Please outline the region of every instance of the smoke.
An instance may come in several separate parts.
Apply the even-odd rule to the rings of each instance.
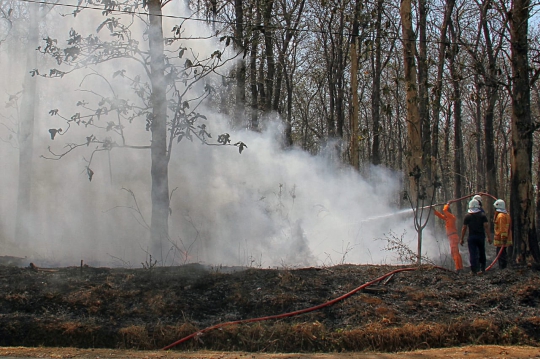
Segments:
[[[161,243],[161,253],[152,259],[165,266],[196,262],[212,265],[273,266],[316,266],[346,263],[397,263],[398,259],[386,250],[388,233],[402,234],[405,242],[415,249],[416,234],[411,213],[397,207],[402,179],[399,174],[380,167],[367,167],[362,175],[345,166],[339,166],[326,155],[313,156],[298,149],[283,150],[277,141],[282,130],[278,121],[268,122],[261,133],[231,130],[230,119],[208,108],[200,108],[208,119],[206,123],[214,141],[220,133],[229,133],[233,142],[242,141],[248,146],[241,154],[235,146],[208,146],[185,139],[173,147],[169,169],[169,187],[171,191],[170,240]],[[39,104],[36,116],[32,212],[27,221],[29,237],[18,243],[14,243],[14,227],[17,202],[18,151],[12,147],[7,128],[14,128],[7,121],[1,134],[0,179],[0,239],[4,254],[25,257],[39,265],[77,265],[82,260],[92,265],[123,266],[138,267],[149,262],[150,247],[148,227],[151,213],[149,150],[116,148],[110,152],[98,152],[92,160],[93,177],[90,182],[86,168],[92,148],[80,148],[57,160],[47,160],[39,156],[51,157],[48,146],[59,154],[67,143],[80,143],[95,130],[83,126],[70,128],[69,133],[50,138],[48,128],[65,128],[65,123],[58,118],[49,116],[50,109],[57,109],[66,116],[81,110],[75,104],[80,98],[96,101],[95,93],[109,92],[124,95],[131,89],[118,79],[108,83],[98,76],[83,77],[91,72],[82,72],[59,80],[39,79]],[[25,68],[2,68],[2,99],[20,90]],[[68,29],[78,24],[77,32],[94,31],[103,17],[91,13],[94,22],[85,29],[81,29],[81,14],[74,23],[66,17],[48,30],[63,39]],[[131,145],[148,145],[150,137],[142,120],[126,125],[127,136]],[[116,61],[98,70],[106,76],[125,68],[129,74],[140,72],[138,66]],[[220,43],[206,40],[197,42],[193,52],[201,56],[211,53]],[[440,245],[425,231],[424,247],[427,256],[440,255]],[[212,33],[197,22],[187,22],[185,37]],[[2,62],[12,60],[10,52],[2,52]],[[167,19],[164,29],[171,29],[175,20]],[[173,14],[184,13],[179,8],[168,10]],[[13,79],[13,73],[20,74],[18,80]],[[47,59],[41,59],[43,67]]]

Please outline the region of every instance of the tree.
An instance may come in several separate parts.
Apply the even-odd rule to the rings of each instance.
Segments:
[[[409,179],[409,190],[408,197],[412,207],[415,209],[414,215],[415,225],[418,235],[417,241],[418,245],[417,258],[417,265],[421,264],[422,236],[422,232],[429,218],[429,211],[425,222],[421,221],[424,213],[423,205],[428,198],[427,187],[426,174],[424,166],[424,154],[422,148],[422,120],[420,116],[417,74],[415,59],[416,49],[412,18],[412,7],[411,0],[402,0],[400,10],[402,25],[403,55],[405,85],[406,91],[406,116],[409,139],[409,151],[407,160]]]
[[[51,110],[51,115],[62,116],[70,126],[77,125],[104,129],[115,136],[98,137],[92,134],[82,143],[69,145],[68,150],[60,153],[50,150],[51,158],[58,159],[77,148],[97,144],[88,162],[87,169],[89,180],[93,177],[92,159],[95,152],[110,151],[118,147],[137,149],[149,149],[151,154],[151,189],[152,211],[150,226],[151,247],[150,251],[154,258],[163,261],[162,247],[169,240],[168,223],[170,198],[168,168],[173,144],[184,139],[198,138],[205,144],[211,136],[206,130],[206,124],[197,124],[207,118],[196,110],[202,101],[213,93],[213,87],[208,83],[198,95],[192,95],[194,86],[226,62],[222,57],[223,50],[217,50],[207,57],[187,56],[188,48],[181,44],[183,29],[181,24],[174,26],[171,37],[163,37],[163,8],[168,1],[150,0],[142,4],[148,9],[148,49],[141,47],[138,40],[132,37],[130,26],[123,25],[120,19],[110,15],[140,6],[137,2],[116,3],[104,2],[103,14],[108,17],[97,27],[97,33],[104,29],[113,37],[113,41],[105,41],[96,35],[83,36],[71,29],[67,48],[58,48],[56,40],[47,38],[45,47],[40,50],[56,59],[59,65],[73,66],[68,72],[52,68],[46,77],[64,77],[70,72],[93,65],[98,65],[118,59],[130,59],[142,66],[143,72],[148,76],[149,82],[142,81],[140,73],[130,77],[126,70],[117,70],[113,76],[127,80],[134,92],[133,98],[121,99],[110,85],[113,96],[107,96],[93,92],[100,100],[96,108],[83,100],[78,103],[90,114],[84,115],[77,113],[69,118],[63,117],[57,109]],[[147,130],[151,135],[150,145],[130,145],[125,137],[124,125],[145,117]],[[228,133],[218,137],[218,144],[239,146],[241,152],[246,146],[242,143],[232,144]],[[101,117],[116,115],[116,120],[107,122],[105,128],[100,121]],[[52,138],[62,130],[50,129]],[[95,73],[86,76],[96,75],[107,81],[103,75]],[[171,52],[177,57],[169,57]],[[76,9],[74,15],[81,11]]]
[[[455,0],[447,0],[445,4],[442,23],[440,27],[440,31],[438,49],[438,56],[436,76],[435,82],[433,88],[433,103],[432,107],[433,111],[433,127],[431,131],[432,135],[431,154],[432,158],[439,158],[439,126],[441,111],[442,111],[441,104],[443,85],[443,78],[446,59],[446,54],[449,42],[448,39],[448,25],[451,20],[451,18],[455,4]],[[444,161],[439,161],[439,165],[442,166],[446,164],[448,156],[447,155],[449,151],[445,151]],[[446,173],[442,177],[442,181],[445,181],[446,177]],[[448,145],[444,143],[444,148],[448,148]]]
[[[375,50],[373,62],[373,75],[372,90],[371,107],[373,135],[371,163],[375,165],[380,165],[381,162],[380,149],[381,127],[380,122],[381,113],[380,109],[381,99],[381,74],[383,66],[382,62],[381,47],[382,47],[381,43],[383,35],[382,24],[383,2],[382,0],[377,0],[376,7],[375,37],[374,44]]]
[[[407,159],[410,182],[410,190],[411,196],[414,202],[418,197],[416,190],[417,186],[414,174],[422,171],[423,166],[422,137],[422,128],[418,102],[419,104],[417,74],[415,58],[416,51],[415,40],[415,34],[413,29],[411,0],[402,0],[400,10],[402,25],[403,55],[404,73],[406,96],[406,109],[407,113],[406,117],[409,140],[409,151]]]
[[[36,68],[37,60],[37,53],[35,49],[38,45],[39,39],[38,4],[28,3],[28,34],[27,55],[20,115],[18,136],[19,152],[19,172],[18,183],[17,212],[15,232],[15,239],[17,243],[29,242],[28,224],[31,205],[32,182],[33,176],[34,147],[33,143],[34,135],[35,111],[37,98],[36,78],[30,75],[30,71]]]
[[[452,42],[450,49],[450,72],[453,91],[452,101],[453,101],[454,135],[454,182],[455,186],[454,191],[456,198],[462,197],[463,183],[462,185],[463,173],[464,155],[463,153],[464,149],[462,126],[462,103],[461,84],[462,76],[458,68],[456,59],[459,50],[458,39],[458,35],[453,25],[453,22],[449,22],[449,26]],[[456,214],[458,218],[462,218],[462,207],[458,205]]]
[[[234,34],[235,40],[234,42],[236,51],[241,58],[238,61],[236,67],[236,93],[235,104],[234,121],[235,127],[239,127],[243,125],[244,110],[246,103],[246,65],[243,54],[245,53],[244,25],[244,11],[243,0],[234,0],[235,18],[235,25]]]
[[[511,95],[512,107],[511,121],[512,131],[511,186],[511,211],[513,218],[514,257],[517,262],[533,261],[540,262],[540,258],[535,226],[534,203],[534,195],[532,181],[532,160],[533,134],[535,126],[531,116],[530,93],[528,30],[531,4],[529,0],[515,0],[509,13],[512,79],[512,91]]]

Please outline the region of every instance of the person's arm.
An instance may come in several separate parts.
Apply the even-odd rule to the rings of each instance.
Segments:
[[[434,209],[434,211],[433,209],[435,215],[441,219],[444,220],[446,219],[444,215],[440,212],[438,212],[438,211]]]
[[[462,227],[461,234],[461,238],[460,243],[463,247],[464,243],[464,238],[467,230],[467,226],[464,224]]]

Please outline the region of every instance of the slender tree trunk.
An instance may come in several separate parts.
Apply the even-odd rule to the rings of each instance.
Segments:
[[[343,9],[340,9],[340,17],[339,21],[340,23],[338,32],[336,49],[337,55],[337,70],[336,85],[337,89],[336,108],[336,135],[341,140],[343,140],[345,119],[345,90],[344,85],[345,79],[346,51],[344,46],[345,15]],[[341,155],[341,150],[337,147],[338,154],[338,159]]]
[[[451,105],[452,104],[448,103],[447,115],[446,115],[444,131],[443,150],[443,159],[442,164],[443,168],[441,170],[443,187],[445,198],[452,198],[452,192],[450,188],[452,183],[450,173],[450,161],[451,153],[450,146],[451,142],[450,137],[452,131],[451,124]],[[462,207],[458,206],[458,210]],[[456,210],[456,215],[458,212]]]
[[[259,117],[258,94],[257,69],[256,64],[259,39],[259,34],[258,30],[252,30],[252,34],[250,54],[250,73],[251,95],[251,129],[254,131],[259,131]],[[258,0],[255,0],[254,11],[256,12],[255,21],[253,28],[257,28],[261,22],[261,14],[259,8],[259,4]]]
[[[427,185],[429,199],[434,188],[430,185],[432,181],[431,137],[431,123],[429,119],[428,78],[427,47],[427,0],[418,0],[419,16],[418,30],[419,34],[418,69],[418,105],[421,130],[422,150],[422,166],[424,174],[424,181]]]
[[[259,63],[258,74],[258,85],[259,97],[261,105],[261,109],[266,113],[267,95],[265,88],[265,74],[264,69],[266,61],[265,57],[264,56],[264,49],[261,49],[261,55]]]
[[[352,97],[350,121],[350,163],[352,167],[358,171],[359,169],[359,152],[358,143],[359,109],[358,86],[358,49],[357,45],[359,32],[359,19],[362,1],[360,0],[356,0],[351,40],[350,57],[351,55],[351,69],[350,73],[351,79],[351,87]]]
[[[235,29],[235,43],[236,51],[240,54],[238,62],[236,66],[236,84],[235,113],[233,121],[234,128],[244,127],[244,113],[246,98],[246,64],[243,56],[244,48],[244,17],[243,0],[235,0],[235,14],[236,18]]]
[[[293,87],[292,83],[293,73],[291,70],[291,75],[285,74],[285,78],[287,94],[287,114],[285,123],[284,136],[284,148],[288,148],[292,147],[293,143],[292,134],[292,114],[293,92]]]
[[[274,87],[275,65],[272,23],[271,23],[273,11],[274,0],[263,0],[264,7],[263,18],[264,28],[265,52],[267,67],[267,71],[265,79],[266,90],[265,107],[265,112],[268,113],[272,110],[272,103]]]
[[[445,56],[448,45],[447,32],[449,23],[455,4],[455,0],[447,0],[446,2],[444,16],[439,39],[438,59],[436,80],[433,91],[434,95],[433,104],[433,118],[432,139],[432,143],[431,147],[432,151],[432,157],[436,159],[438,158],[439,137],[439,127],[441,106],[442,86],[442,82],[444,71],[444,67],[446,56]]]
[[[382,69],[381,46],[381,29],[383,6],[383,0],[377,0],[377,17],[375,27],[375,39],[374,43],[375,49],[374,60],[372,89],[371,106],[371,111],[373,127],[373,134],[371,163],[378,166],[381,162],[380,153],[380,136],[381,132],[380,127],[380,114],[381,92],[381,73]]]
[[[18,136],[19,150],[19,169],[18,186],[17,209],[15,233],[15,238],[17,243],[27,245],[31,244],[31,235],[29,228],[32,222],[31,213],[31,200],[33,173],[33,143],[35,118],[36,96],[36,77],[32,77],[29,72],[37,67],[37,48],[39,41],[38,10],[38,4],[28,3],[29,16],[28,21],[28,30],[27,59],[24,74],[24,90],[21,105]]]
[[[475,139],[476,161],[476,185],[475,192],[481,192],[485,191],[485,174],[483,157],[482,152],[482,112],[481,89],[480,80],[478,74],[475,74],[474,77],[476,85],[475,88],[475,114],[474,118],[476,135]],[[484,208],[488,209],[487,208],[484,203]]]
[[[166,85],[164,77],[165,64],[164,57],[164,42],[162,24],[162,12],[160,0],[149,0],[148,5],[150,22],[149,29],[150,69],[150,79],[152,88],[151,101],[153,108],[153,115],[151,127],[152,136],[151,149],[151,169],[152,187],[151,191],[152,205],[151,230],[152,249],[151,254],[158,260],[164,261],[162,250],[164,243],[169,238],[168,227],[169,208],[168,167],[169,156],[167,152],[167,114]]]
[[[287,2],[282,2],[282,10],[286,24],[285,34],[279,54],[279,58],[278,67],[276,73],[276,82],[273,106],[273,110],[283,115],[279,108],[279,104],[281,100],[281,90],[283,79],[285,77],[286,87],[286,106],[287,112],[285,116],[284,127],[284,135],[283,144],[286,148],[292,146],[292,100],[294,87],[292,81],[292,75],[294,71],[294,65],[289,69],[287,59],[290,46],[292,42],[291,49],[293,53],[296,49],[296,45],[293,40],[297,33],[297,29],[303,14],[305,0],[300,0],[296,7],[293,4],[291,12],[287,13]],[[295,9],[297,9],[297,14],[293,22],[292,18]],[[292,62],[294,63],[294,55]]]
[[[497,176],[495,164],[494,121],[495,108],[499,95],[499,87],[497,79],[497,56],[492,43],[490,30],[487,19],[487,10],[492,7],[492,0],[486,0],[482,7],[482,28],[486,45],[486,50],[488,61],[488,69],[485,77],[487,102],[483,120],[484,128],[485,172],[485,181],[487,192],[496,196],[502,197],[499,193],[496,180]],[[484,205],[485,208],[492,208],[493,200],[489,197]]]
[[[512,97],[511,132],[512,151],[511,164],[511,207],[513,218],[514,257],[518,263],[534,258],[535,262],[540,262],[534,217],[532,174],[533,124],[530,109],[530,94],[528,48],[528,29],[530,0],[514,0],[510,14],[512,81]]]
[[[457,54],[458,48],[457,36],[454,30],[451,21],[449,26],[452,37],[452,42],[450,60],[450,72],[452,81],[453,93],[454,134],[454,187],[455,185],[454,193],[456,198],[462,197],[462,190],[463,186],[462,182],[464,157],[463,150],[462,121],[462,115],[461,111],[462,107],[461,102],[461,91],[460,84],[461,76],[458,70],[456,69],[455,58]],[[458,205],[456,215],[459,218],[463,218],[462,207]]]

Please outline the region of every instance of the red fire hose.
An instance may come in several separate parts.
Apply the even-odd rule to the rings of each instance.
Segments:
[[[210,331],[216,329],[236,324],[243,324],[290,317],[314,311],[334,304],[351,296],[361,290],[388,277],[400,272],[417,270],[420,267],[410,267],[406,268],[403,268],[392,271],[378,278],[366,283],[339,297],[325,303],[312,307],[292,312],[276,315],[233,321],[222,323],[208,327],[187,336],[161,349],[163,350],[168,350],[184,342],[197,336]],[[473,196],[476,194],[472,194],[456,199],[452,200],[446,203],[453,203]],[[501,250],[491,265],[486,268],[486,271],[492,268],[499,258],[503,250]],[[477,193],[480,195],[488,196],[496,200],[498,198],[486,193]],[[436,267],[446,270],[446,268]]]
[[[486,269],[486,271],[490,270],[495,264],[498,260],[501,255],[501,254],[503,250],[504,246],[499,250],[499,251],[496,257],[493,261]]]
[[[487,193],[480,192],[478,193],[472,194],[465,196],[462,197],[457,199],[453,199],[453,200],[447,202],[450,203],[457,202],[467,198],[472,197],[476,195],[486,196],[491,198],[495,200],[497,200],[497,198],[496,197],[492,195]]]
[[[366,283],[347,293],[339,297],[325,303],[309,308],[282,314],[263,317],[241,320],[222,323],[203,329],[185,337],[163,348],[162,350],[167,350],[174,347],[179,344],[204,333],[212,330],[231,325],[257,322],[267,320],[286,318],[314,311],[334,304],[349,297],[359,291],[392,275],[396,273],[407,271],[413,271],[419,268],[417,267],[410,267],[406,268],[403,268],[392,271],[376,279]]]

